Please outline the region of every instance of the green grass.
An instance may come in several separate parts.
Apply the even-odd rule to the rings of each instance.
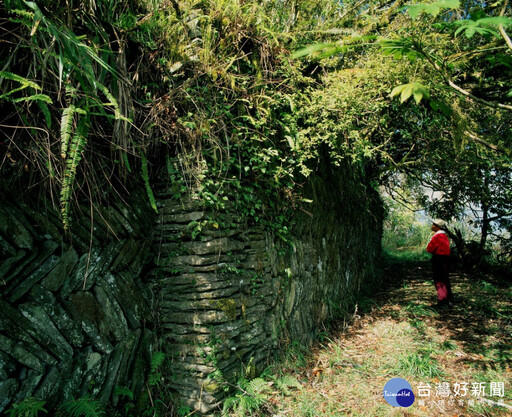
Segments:
[[[400,375],[406,378],[412,376],[429,380],[434,378],[443,376],[444,374],[436,360],[432,358],[432,351],[423,349],[411,353],[404,357],[399,359],[398,366],[392,370],[398,375]]]
[[[431,308],[424,304],[417,304],[413,302],[409,302],[404,308],[404,311],[414,316],[415,317],[431,317],[437,314],[438,313]]]
[[[413,249],[409,248],[405,249],[399,249],[395,248],[383,247],[382,257],[391,263],[401,262],[402,263],[417,262],[426,261],[430,259],[431,255],[426,252],[424,247],[420,248]]]

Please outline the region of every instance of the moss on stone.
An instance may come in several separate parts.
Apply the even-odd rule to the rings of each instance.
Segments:
[[[222,386],[219,382],[213,381],[211,381],[204,384],[203,387],[205,391],[212,394],[218,392],[222,387]]]
[[[235,300],[233,299],[221,299],[216,302],[216,307],[225,313],[227,317],[231,320],[235,320],[237,315],[237,304]]]

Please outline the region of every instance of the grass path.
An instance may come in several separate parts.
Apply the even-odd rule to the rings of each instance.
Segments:
[[[458,272],[451,274],[454,292],[459,302],[449,309],[439,310],[435,306],[435,292],[428,263],[389,265],[384,271],[384,286],[370,297],[361,299],[349,328],[323,332],[318,343],[306,352],[298,346],[292,347],[284,364],[273,370],[273,378],[293,377],[300,382],[301,388],[273,390],[266,395],[265,406],[249,415],[269,415],[282,417],[305,416],[438,416],[512,416],[512,284],[487,277]],[[417,401],[409,408],[391,407],[383,398],[383,387],[388,380],[395,377],[405,378],[411,385]],[[420,384],[431,387],[429,396],[418,396]],[[472,388],[477,385],[485,389],[485,396],[474,393]],[[459,395],[454,397],[455,383],[460,384]],[[492,405],[501,401],[509,407]],[[463,383],[468,383],[465,396]],[[491,393],[491,383],[496,383],[495,388]],[[428,394],[426,387],[421,393]],[[446,393],[447,382],[450,393]]]

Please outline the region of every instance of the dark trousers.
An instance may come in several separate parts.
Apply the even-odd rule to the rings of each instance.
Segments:
[[[431,260],[432,262],[433,274],[434,282],[436,289],[438,297],[438,302],[447,302],[454,298],[453,297],[449,276],[450,270],[450,256],[438,255],[433,255]]]

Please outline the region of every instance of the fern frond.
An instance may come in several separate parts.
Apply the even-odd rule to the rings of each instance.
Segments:
[[[233,397],[228,397],[224,402],[222,413],[222,417],[228,417],[231,410],[236,410],[239,402],[240,400],[239,396],[231,396]]]
[[[16,23],[22,23],[29,27],[30,27],[31,24],[34,18],[34,14],[35,13],[24,10],[18,9],[10,9],[9,12],[20,17],[20,19],[14,17],[10,17],[9,20]]]
[[[37,400],[34,398],[27,398],[18,404],[14,404],[11,409],[8,410],[7,413],[9,417],[38,417],[39,412],[48,413],[44,406],[46,402]]]
[[[61,156],[63,159],[66,158],[68,145],[72,132],[73,124],[73,118],[75,111],[75,106],[71,104],[71,105],[64,109],[62,114],[61,123]]]
[[[124,165],[129,173],[131,174],[132,173],[131,166],[129,161],[127,152],[123,151],[121,154]]]
[[[14,99],[10,100],[15,103],[21,102],[32,101],[36,100],[44,102],[45,103],[52,104],[53,102],[49,96],[45,94],[35,94],[37,95],[33,95],[25,97],[21,97]]]
[[[248,393],[256,398],[261,398],[261,397],[264,392],[269,390],[269,387],[268,382],[261,378],[254,378],[247,383],[246,390]]]
[[[77,168],[81,159],[81,154],[87,142],[86,136],[87,134],[87,121],[79,124],[77,131],[74,135],[69,147],[69,154],[66,159],[65,163],[65,167],[60,195],[61,211],[64,228],[66,231],[69,226],[68,218],[70,201],[72,192],[72,189],[76,175]]]
[[[38,100],[37,103],[45,118],[46,124],[48,129],[51,129],[52,121],[52,119],[50,111],[46,102]]]
[[[238,416],[243,417],[247,415],[253,415],[254,411],[258,410],[263,401],[250,395],[244,395],[240,396],[240,400],[237,406],[236,413]]]
[[[114,394],[120,396],[125,397],[131,400],[135,399],[134,398],[134,394],[133,391],[126,387],[116,385],[114,392]]]
[[[150,187],[148,168],[148,163],[147,159],[143,153],[141,154],[142,160],[142,177],[144,181],[146,190],[150,203],[151,206],[155,212],[158,212],[156,201],[151,186]]]
[[[25,78],[13,73],[4,71],[0,71],[0,81],[5,79],[9,80],[14,81],[20,84],[19,86],[10,90],[5,93],[0,95],[0,99],[4,99],[16,103],[26,101],[40,100],[44,101],[48,103],[52,103],[50,97],[44,94],[37,94],[26,97],[11,98],[12,95],[27,88],[31,88],[37,91],[42,89],[38,84]]]
[[[105,103],[101,103],[102,106],[113,106],[114,108],[114,118],[117,120],[122,120],[129,123],[132,123],[132,120],[122,115],[117,99],[115,98],[106,86],[98,82],[96,83],[98,88],[105,96],[109,101],[110,102]]]
[[[37,84],[36,83],[16,74],[9,72],[4,71],[0,71],[0,78],[7,79],[18,82],[21,84],[21,89],[23,89],[29,87],[33,88],[36,90],[42,90],[42,88]]]
[[[289,375],[284,376],[275,380],[276,383],[276,387],[280,390],[286,395],[290,395],[291,393],[290,387],[291,388],[296,388],[300,390],[302,389],[302,386],[299,381],[295,378]]]
[[[64,403],[60,406],[60,409],[65,412],[67,416],[72,417],[102,417],[106,415],[105,411],[102,404],[98,401],[86,396],[82,398]]]
[[[166,356],[165,353],[161,352],[156,352],[152,354],[150,365],[151,371],[152,373],[156,371],[158,367],[162,365],[164,361]]]
[[[102,92],[109,101],[108,103],[103,103],[103,105],[110,105],[114,107],[117,114],[119,111],[119,105],[117,101],[110,91],[109,91],[107,87],[100,83],[96,83],[98,88]]]

